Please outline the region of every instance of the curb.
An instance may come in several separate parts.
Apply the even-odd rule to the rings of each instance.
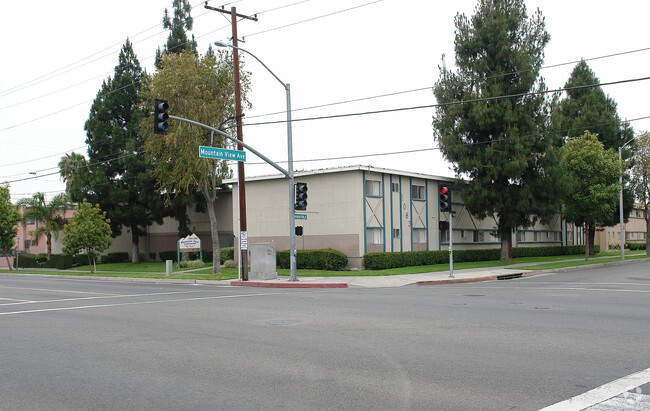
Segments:
[[[229,284],[232,286],[264,287],[271,288],[348,288],[347,283],[279,283],[261,282],[239,281],[233,281]]]
[[[420,281],[415,284],[419,285],[432,285],[453,284],[460,283],[479,282],[484,281],[497,280],[497,275],[492,275],[488,276],[471,278],[459,279],[435,280]]]

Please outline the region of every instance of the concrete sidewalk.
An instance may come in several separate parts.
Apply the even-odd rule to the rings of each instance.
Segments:
[[[298,277],[298,281],[291,282],[289,277],[279,277],[275,280],[253,281],[232,281],[230,285],[237,286],[262,287],[291,288],[337,288],[360,287],[370,288],[391,287],[397,287],[414,284],[423,285],[447,284],[517,278],[539,272],[535,271],[516,269],[508,269],[500,267],[454,270],[454,277],[450,278],[448,271],[414,274],[375,276],[312,277]]]
[[[545,270],[533,270],[519,269],[514,265],[510,265],[511,268],[501,267],[491,267],[471,269],[462,269],[454,270],[454,277],[450,278],[449,271],[413,274],[378,276],[352,276],[330,277],[299,277],[293,282],[287,277],[279,277],[275,280],[253,281],[231,281],[230,284],[234,286],[287,288],[337,288],[360,287],[370,288],[391,287],[398,287],[408,285],[437,285],[511,279],[524,277],[542,273],[563,272],[583,270],[614,265],[641,263],[649,263],[650,259],[637,259],[633,260],[627,260]],[[530,263],[517,265],[531,265]]]

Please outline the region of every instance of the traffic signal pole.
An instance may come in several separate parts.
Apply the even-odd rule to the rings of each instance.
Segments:
[[[451,210],[451,203],[450,201],[449,222],[449,259],[450,273],[449,278],[454,278],[453,269],[453,213]]]

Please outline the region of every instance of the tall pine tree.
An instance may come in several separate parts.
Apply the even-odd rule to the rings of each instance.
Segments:
[[[545,90],[545,84],[538,74],[543,62],[544,49],[550,38],[545,29],[545,22],[539,10],[529,18],[523,0],[480,0],[471,19],[460,13],[455,17],[455,72],[443,67],[439,79],[433,89],[439,105],[433,120],[434,134],[444,157],[452,163],[459,179],[455,185],[454,194],[459,193],[467,209],[479,218],[494,217],[497,223],[497,233],[501,241],[501,260],[512,259],[512,233],[516,227],[532,225],[538,218],[548,219],[560,209],[556,183],[559,166],[559,137],[544,133],[547,117],[547,105],[541,92]]]
[[[599,79],[584,60],[581,60],[574,69],[565,85],[567,89],[565,98],[555,102],[552,117],[552,126],[561,136],[576,137],[583,135],[586,130],[595,134],[605,150],[612,149],[616,150],[629,140],[633,139],[634,133],[632,128],[626,123],[621,121],[617,113],[617,104],[611,97],[607,96],[600,86],[581,88],[580,86],[596,85],[600,84]],[[634,206],[634,194],[632,189],[628,184],[630,180],[629,174],[625,172],[623,196],[623,209],[625,222]],[[620,220],[620,207],[618,202],[611,215],[596,223],[600,226],[612,226],[618,224]],[[595,225],[591,224],[588,232],[591,255],[595,254],[594,242],[595,238]],[[623,150],[623,159],[627,160],[633,153],[629,150]],[[633,164],[629,163],[629,168]]]
[[[92,105],[89,117],[85,125],[89,158],[87,172],[81,175],[86,177],[88,190],[83,196],[106,212],[110,220],[113,237],[120,235],[124,226],[131,234],[131,258],[133,263],[139,263],[139,238],[146,234],[146,228],[154,222],[162,223],[164,209],[161,195],[155,190],[155,179],[149,171],[145,159],[143,148],[144,138],[139,132],[139,123],[146,115],[140,104],[140,93],[143,71],[128,38],[119,55],[119,63],[115,68],[114,77],[106,79]],[[81,197],[73,200],[80,201]]]
[[[163,17],[163,28],[170,30],[165,47],[162,52],[160,48],[157,49],[156,54],[155,65],[157,69],[161,68],[163,53],[181,53],[185,51],[190,51],[198,58],[197,43],[192,33],[191,41],[188,39],[187,32],[192,30],[193,24],[193,19],[191,15],[191,6],[188,0],[172,0],[173,12],[173,17],[170,17],[168,10],[165,9]]]

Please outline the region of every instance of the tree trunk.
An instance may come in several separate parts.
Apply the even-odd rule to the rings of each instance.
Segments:
[[[87,253],[89,262],[90,272],[92,273],[94,272],[93,261],[93,255],[92,257],[93,251],[89,250],[87,250]]]
[[[589,226],[586,222],[585,225],[585,230],[588,234],[585,237],[586,242],[585,245],[585,261],[589,261],[589,245],[590,241],[589,240],[590,237],[589,232]]]
[[[47,260],[49,261],[51,257],[52,253],[52,235],[50,234],[46,234],[46,240],[47,256]]]
[[[595,256],[593,255],[597,254],[595,252],[595,226],[591,226],[588,231],[589,245],[589,255]]]
[[[201,191],[204,196],[206,200],[207,205],[207,209],[210,222],[211,235],[213,247],[213,259],[212,274],[221,274],[220,265],[220,246],[218,232],[218,225],[216,215],[214,208],[214,200],[210,196],[205,188],[202,188]]]
[[[648,207],[646,204],[645,210],[646,230],[646,255],[650,255],[650,215],[648,212]]]
[[[501,252],[500,261],[512,261],[512,233],[511,229],[501,233]]]
[[[131,243],[131,258],[132,264],[137,264],[140,262],[139,259],[139,239],[137,227],[131,227],[132,240]]]
[[[7,250],[3,250],[6,258],[8,268],[11,272],[12,268],[12,266],[9,259],[9,252],[8,254]]]

